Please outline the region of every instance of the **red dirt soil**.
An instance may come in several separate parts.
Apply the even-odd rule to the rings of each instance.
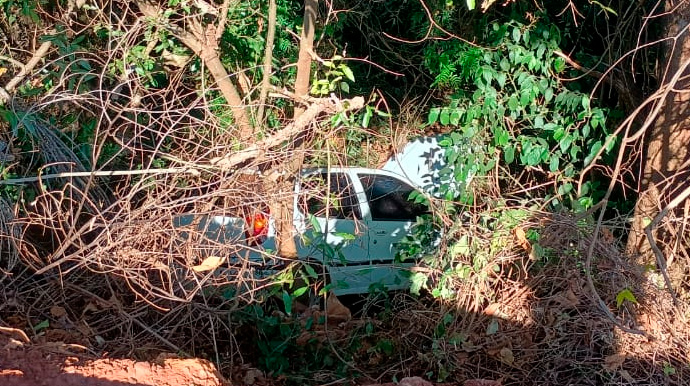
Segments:
[[[78,346],[61,343],[30,344],[23,334],[19,334],[15,337],[10,337],[6,334],[0,333],[0,386],[124,386],[138,385],[155,386],[230,386],[230,383],[223,379],[212,363],[201,359],[183,359],[162,356],[152,363],[135,361],[127,359],[91,359],[83,354]]]

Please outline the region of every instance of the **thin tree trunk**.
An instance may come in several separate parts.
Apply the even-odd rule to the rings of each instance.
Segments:
[[[270,78],[272,71],[273,48],[275,37],[277,10],[276,0],[270,0],[268,11],[268,27],[266,41],[265,54],[263,68],[263,78],[262,80],[256,122],[257,125],[263,125],[265,106],[270,84]]]
[[[305,8],[303,26],[300,41],[300,48],[297,65],[297,74],[295,84],[295,93],[297,97],[307,96],[309,92],[313,46],[318,8],[318,0],[305,0]],[[276,223],[278,234],[278,252],[280,256],[291,258],[297,257],[297,251],[294,237],[295,231],[292,223],[293,213],[293,202],[291,195],[287,194],[285,199],[277,201],[273,210],[276,215]],[[303,143],[305,139],[304,135],[300,135],[295,139],[294,150],[294,156],[287,166],[287,178],[277,182],[276,191],[281,192],[290,192],[294,181],[293,177],[299,172],[304,160]],[[297,120],[305,111],[304,107],[296,102],[293,119]]]
[[[313,45],[315,33],[315,29],[318,7],[318,0],[305,0],[305,8],[303,26],[300,41],[300,48],[297,65],[297,72],[295,84],[295,93],[298,97],[302,97],[308,95],[310,83],[310,74],[313,51]],[[294,118],[298,118],[304,111],[304,107],[297,105],[294,111]]]

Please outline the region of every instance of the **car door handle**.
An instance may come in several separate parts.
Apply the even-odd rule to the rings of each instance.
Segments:
[[[376,232],[375,230],[375,235],[379,236],[386,235],[386,231],[384,230],[377,230]]]

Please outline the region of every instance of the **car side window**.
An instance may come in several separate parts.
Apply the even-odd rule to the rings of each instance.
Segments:
[[[314,174],[308,175],[301,180],[301,186],[299,200],[300,209],[303,213],[307,213],[319,217],[327,217],[337,219],[361,219],[361,213],[358,200],[355,194],[348,176],[343,173],[330,173],[330,181],[328,172]],[[330,188],[326,188],[330,182]]]
[[[423,204],[415,203],[409,199],[410,195],[415,189],[406,183],[396,178],[388,176],[371,174],[360,174],[359,177],[364,189],[369,205],[373,221],[384,221],[407,220],[414,221],[419,216],[425,214],[430,213],[429,208]]]

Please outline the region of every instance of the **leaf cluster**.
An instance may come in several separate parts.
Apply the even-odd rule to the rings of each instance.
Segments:
[[[436,78],[434,85],[450,94],[447,105],[430,109],[428,123],[450,127],[452,131],[442,143],[446,148],[446,157],[450,165],[444,172],[447,182],[442,189],[448,198],[462,196],[473,179],[487,175],[500,163],[509,174],[501,178],[510,178],[510,173],[525,171],[535,172],[556,182],[556,188],[549,197],[555,205],[567,203],[588,208],[592,202],[591,181],[580,196],[575,194],[574,185],[582,169],[591,163],[601,150],[605,155],[613,150],[615,141],[607,124],[608,109],[596,106],[587,94],[573,88],[562,79],[566,72],[566,64],[559,50],[560,36],[559,29],[543,20],[528,26],[514,21],[506,24],[492,23],[487,34],[488,48],[481,48],[457,41],[445,42],[428,49],[426,65]],[[469,202],[473,197],[464,197]]]

